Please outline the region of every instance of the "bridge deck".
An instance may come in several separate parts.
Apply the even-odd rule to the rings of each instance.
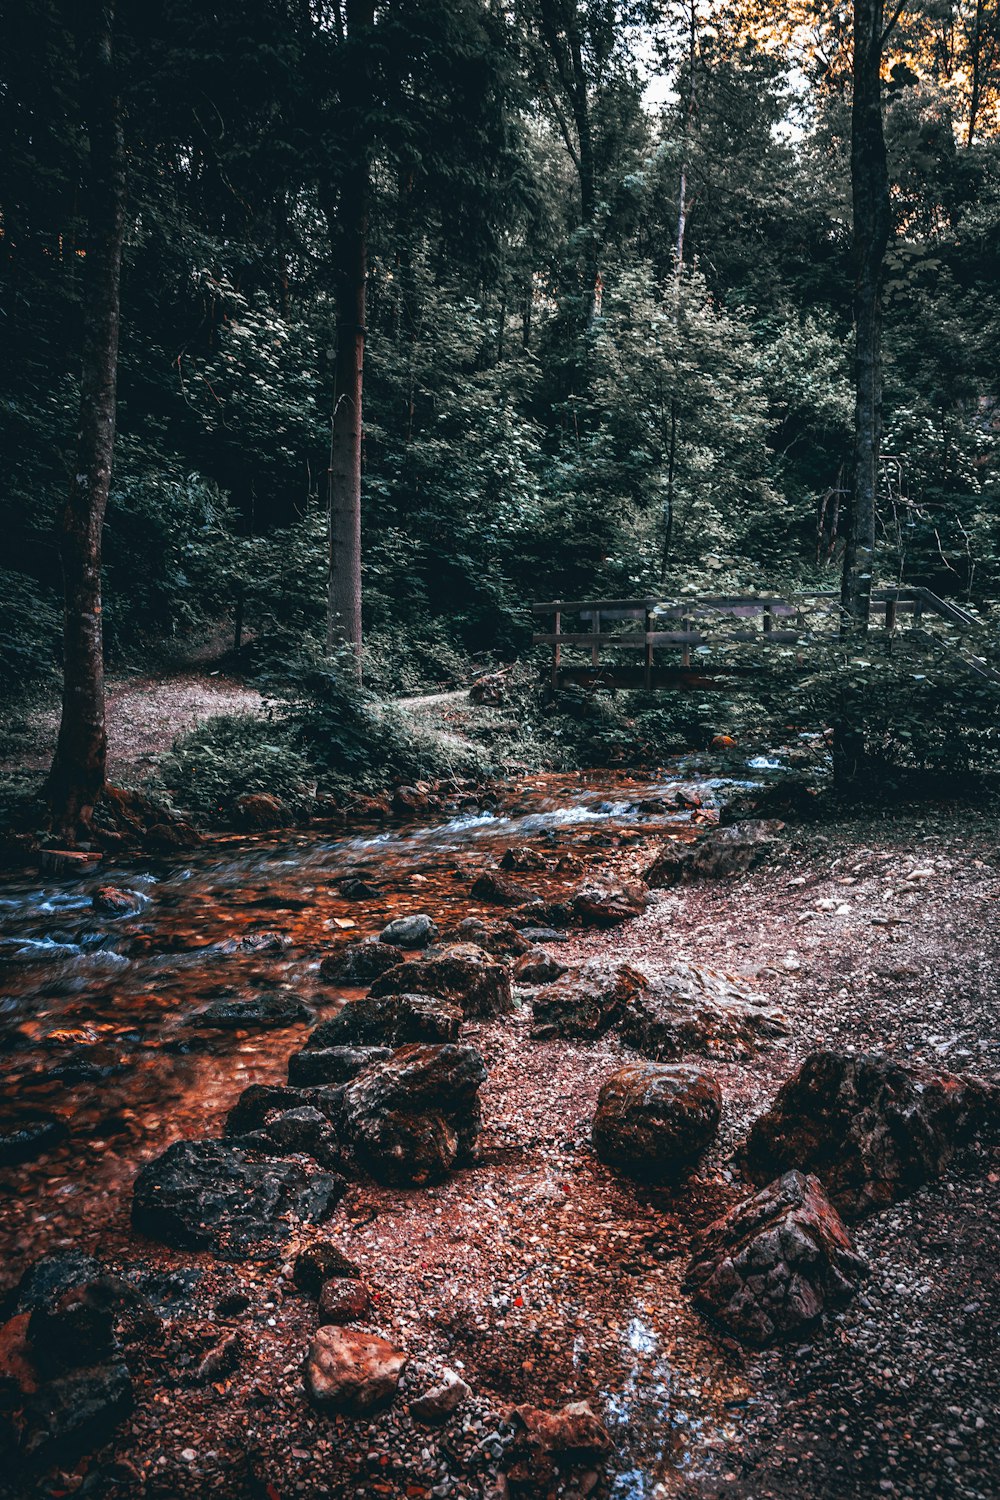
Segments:
[[[554,628],[535,632],[532,643],[551,646],[551,683],[555,691],[566,684],[644,688],[704,688],[724,685],[727,679],[756,675],[768,669],[768,655],[776,650],[805,667],[809,648],[841,639],[840,595],[832,590],[781,596],[735,595],[665,599],[654,597],[539,602],[532,606],[534,615],[551,619]],[[881,645],[890,651],[897,638],[918,645],[923,652],[942,651],[965,670],[1000,684],[1000,672],[975,651],[975,633],[983,630],[976,616],[922,587],[875,589],[866,650]],[[589,653],[589,663],[563,659],[565,651]],[[567,617],[576,624],[564,630]]]

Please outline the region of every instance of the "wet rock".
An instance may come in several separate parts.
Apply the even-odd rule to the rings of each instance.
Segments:
[[[533,1407],[527,1404],[513,1407],[505,1413],[506,1419],[516,1431],[507,1475],[513,1484],[544,1492],[557,1480],[556,1470],[590,1464],[611,1447],[610,1434],[586,1401],[578,1401],[554,1409]]]
[[[688,1064],[664,1064],[645,1062],[627,1065],[602,1084],[591,1131],[595,1152],[602,1161],[636,1178],[657,1182],[674,1181],[690,1169],[715,1138],[721,1117],[722,1096],[718,1081],[710,1071]]]
[[[494,871],[485,871],[476,879],[471,888],[471,896],[476,900],[494,904],[512,907],[522,906],[532,900],[532,893],[520,883]]]
[[[866,1270],[837,1211],[828,1200],[818,1179],[793,1170],[741,1203],[696,1235],[684,1283],[698,1305],[738,1338],[759,1345],[798,1335],[818,1320],[824,1311],[850,1299]]]
[[[787,1034],[791,1027],[781,1012],[739,980],[718,971],[678,961],[659,971],[649,964],[638,969],[644,982],[622,1014],[620,1032],[623,1043],[653,1060],[670,1060],[691,1053],[732,1057],[748,1057],[761,1046],[762,1041]]]
[[[112,885],[104,885],[97,890],[92,899],[92,905],[96,911],[112,916],[123,917],[134,915],[142,909],[142,899],[133,893]]]
[[[372,1063],[384,1060],[390,1055],[391,1048],[371,1046],[335,1046],[308,1048],[291,1055],[288,1061],[288,1083],[298,1088],[321,1085],[338,1085],[348,1082]]]
[[[33,1360],[40,1372],[47,1377],[61,1375],[70,1369],[105,1362],[120,1354],[123,1349],[159,1337],[161,1321],[141,1292],[120,1277],[110,1274],[87,1256],[57,1255],[44,1258],[29,1270],[19,1286],[17,1307],[29,1314],[27,1337]]]
[[[849,1055],[825,1049],[809,1054],[796,1074],[783,1085],[770,1109],[753,1124],[745,1148],[746,1167],[755,1181],[763,1181],[791,1167],[816,1174],[841,1213],[855,1218],[902,1198],[921,1183],[944,1173],[958,1146],[986,1124],[1000,1118],[1000,1089],[969,1077],[902,1065],[879,1054]]]
[[[329,1121],[314,1105],[304,1105],[269,1116],[257,1134],[262,1138],[257,1142],[263,1151],[283,1155],[300,1153],[312,1156],[321,1166],[336,1169],[342,1165],[344,1156],[339,1135]],[[242,1138],[247,1145],[254,1137],[249,1135]]]
[[[531,942],[510,923],[502,920],[469,917],[462,920],[448,937],[449,944],[472,944],[493,955],[510,957],[522,955],[530,951]]]
[[[457,1005],[467,1018],[487,1019],[514,1010],[510,979],[505,967],[489,958],[482,950],[470,944],[461,944],[442,950],[438,953],[399,964],[375,981],[370,992],[372,997],[409,993],[432,995]]]
[[[110,1438],[116,1427],[133,1411],[134,1397],[132,1380],[125,1362],[116,1360],[109,1363],[77,1368],[43,1384],[25,1403],[23,1449],[26,1458],[36,1464],[47,1465],[55,1461],[70,1462],[100,1446]]]
[[[470,1386],[454,1371],[449,1369],[444,1372],[442,1381],[411,1401],[408,1408],[412,1418],[425,1424],[434,1425],[444,1422],[460,1408],[472,1394]]]
[[[424,788],[413,786],[400,786],[395,791],[392,801],[392,809],[398,816],[418,816],[436,805],[436,800]]]
[[[283,934],[271,930],[246,934],[238,939],[228,939],[216,945],[216,951],[225,954],[271,954],[284,952],[290,945],[290,940]]]
[[[521,957],[512,969],[512,979],[514,984],[524,986],[550,985],[568,972],[568,967],[548,953],[540,949],[532,949]]]
[[[609,876],[598,879],[589,879],[578,888],[572,899],[573,911],[578,920],[587,925],[605,927],[615,926],[639,916],[644,912],[649,900],[649,890],[640,882],[622,882]]]
[[[293,1265],[292,1280],[297,1289],[317,1298],[323,1286],[332,1279],[341,1278],[358,1281],[361,1277],[360,1268],[343,1253],[336,1244],[328,1240],[319,1240],[299,1252]]]
[[[500,861],[500,868],[506,871],[515,872],[528,872],[541,871],[547,869],[547,862],[544,856],[536,849],[530,846],[510,847],[503,854]]]
[[[277,796],[265,793],[250,793],[239,796],[234,803],[235,821],[244,829],[263,830],[287,826],[294,821],[293,814]]]
[[[345,1087],[344,1099],[345,1128],[360,1166],[378,1180],[393,1185],[422,1185],[443,1179],[454,1166],[474,1159],[480,1123],[479,1089],[487,1074],[481,1055],[473,1048],[447,1044],[439,1046],[414,1045],[402,1048],[384,1062],[372,1066]]]
[[[340,895],[345,899],[358,902],[373,899],[379,895],[379,888],[361,876],[349,875],[343,877],[336,882],[336,887]]]
[[[424,913],[395,918],[385,926],[379,935],[378,942],[406,950],[425,947],[437,939],[438,929],[430,916]]]
[[[137,1231],[176,1248],[211,1250],[223,1258],[239,1259],[246,1255],[270,1258],[290,1232],[289,1217],[318,1224],[329,1218],[347,1187],[343,1178],[332,1172],[309,1173],[303,1166],[285,1159],[264,1156],[234,1141],[222,1140],[179,1141],[141,1170],[135,1182],[131,1221]]]
[[[320,964],[320,976],[324,981],[352,985],[368,983],[404,960],[403,949],[376,938],[369,938],[327,955]]]
[[[312,1339],[305,1366],[305,1384],[310,1399],[320,1407],[365,1414],[387,1404],[393,1399],[408,1356],[388,1342],[374,1334],[328,1325],[319,1329]]]
[[[625,1008],[641,990],[643,982],[640,973],[626,965],[610,966],[599,960],[592,960],[538,991],[533,1000],[532,1039],[544,1039],[554,1037],[595,1038],[604,1034],[619,1020]]]
[[[0,1123],[0,1166],[16,1164],[32,1160],[59,1145],[68,1136],[68,1128],[64,1122],[51,1115],[38,1115],[16,1121]]]
[[[521,927],[521,935],[527,939],[532,945],[541,944],[564,943],[569,940],[569,934],[552,927],[529,926]]]
[[[315,1106],[327,1119],[335,1119],[338,1114],[343,1092],[342,1088],[317,1086],[308,1088],[298,1088],[280,1085],[252,1085],[245,1089],[227,1115],[225,1125],[225,1136],[237,1137],[262,1128],[270,1119],[281,1113],[308,1105]]]
[[[374,1045],[399,1046],[412,1042],[432,1042],[453,1041],[457,1038],[463,1018],[463,1011],[457,1006],[427,994],[392,993],[384,996],[373,995],[346,1003],[338,1015],[316,1027],[307,1039],[306,1049]]]
[[[689,844],[669,843],[664,846],[655,862],[646,872],[645,878],[648,885],[655,888],[667,887],[683,880],[732,877],[745,873],[774,855],[784,824],[778,820],[754,819],[715,829],[703,838]]]
[[[367,1319],[371,1308],[371,1299],[367,1288],[361,1280],[334,1278],[324,1283],[320,1291],[318,1302],[319,1321],[321,1325],[332,1324],[343,1324]]]
[[[279,991],[245,999],[219,1000],[189,1018],[187,1025],[202,1029],[235,1030],[261,1030],[287,1027],[312,1018],[310,1009],[292,991]]]

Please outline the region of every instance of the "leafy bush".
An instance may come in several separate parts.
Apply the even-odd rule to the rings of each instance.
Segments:
[[[0,574],[0,593],[4,605],[0,622],[0,689],[5,693],[47,687],[56,682],[61,616],[56,600],[33,579],[22,573],[1,569]]]
[[[315,657],[289,662],[275,687],[285,701],[288,723],[297,744],[330,790],[366,790],[373,793],[409,781],[480,771],[485,768],[467,752],[436,735],[419,730],[402,713],[356,682],[349,663]]]
[[[237,798],[245,794],[270,793],[293,805],[311,792],[315,779],[308,760],[297,743],[292,726],[280,716],[224,715],[212,718],[176,740],[169,755],[160,762],[159,776],[175,802],[186,810],[214,820],[229,815]]]

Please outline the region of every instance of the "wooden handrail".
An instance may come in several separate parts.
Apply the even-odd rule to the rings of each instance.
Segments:
[[[835,590],[816,590],[777,595],[746,594],[668,598],[649,595],[639,598],[533,602],[532,614],[554,616],[554,630],[533,633],[533,644],[552,646],[552,685],[557,689],[561,679],[563,646],[590,649],[593,680],[600,680],[602,649],[644,651],[641,679],[647,687],[666,672],[671,678],[691,672],[691,649],[745,645],[780,647],[841,640],[837,617],[840,613],[840,593]],[[982,628],[975,616],[921,586],[873,589],[871,602],[884,607],[883,620],[871,619],[880,637],[894,638],[900,614],[913,617],[905,635],[939,641],[917,625],[929,613],[964,629]],[[664,647],[680,648],[681,669],[656,667],[654,650]],[[617,631],[606,629],[610,619],[642,621],[645,628]],[[590,628],[563,631],[564,616],[577,614]],[[973,658],[967,664],[981,675],[992,674],[993,669]],[[761,617],[761,628],[738,628],[741,619]],[[657,629],[659,622],[677,618],[681,629]],[[805,617],[812,608],[825,617],[810,625]],[[710,616],[731,616],[709,625]],[[787,628],[791,616],[797,628]]]

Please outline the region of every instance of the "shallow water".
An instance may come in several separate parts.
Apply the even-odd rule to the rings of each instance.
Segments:
[[[670,805],[679,786],[711,808],[726,784],[667,777],[643,782],[606,775],[599,778],[544,776],[503,794],[499,806],[459,805],[433,823],[217,839],[180,863],[107,861],[83,877],[8,880],[0,891],[0,958],[6,970],[0,1000],[0,1058],[4,1127],[47,1115],[66,1128],[62,1141],[41,1157],[0,1171],[7,1207],[0,1221],[0,1246],[7,1285],[37,1255],[63,1247],[119,1238],[127,1223],[131,1181],[139,1164],[181,1137],[216,1133],[225,1112],[249,1083],[284,1081],[288,1054],[300,1045],[306,1024],[269,1031],[210,1032],[192,1025],[192,1017],[212,1001],[291,987],[320,1018],[337,1008],[351,992],[322,984],[319,961],[336,946],[379,931],[393,917],[426,910],[444,932],[468,915],[503,916],[503,910],[474,902],[468,893],[477,873],[511,846],[532,846],[553,856],[586,854],[589,868],[639,840],[691,836],[712,813]],[[615,1500],[640,1500],[665,1493],[664,1476],[681,1473],[700,1449],[726,1440],[718,1425],[702,1433],[697,1389],[685,1394],[669,1361],[669,1341],[637,1313],[624,1340],[625,1381],[606,1395],[608,1418],[617,1429],[648,1434],[641,1467],[625,1469],[614,1481]],[[556,896],[581,877],[578,863],[571,871],[514,875],[533,895]],[[94,893],[109,884],[134,896],[134,914],[115,918],[93,908]],[[373,894],[352,902],[338,886],[347,877],[363,879]]]

